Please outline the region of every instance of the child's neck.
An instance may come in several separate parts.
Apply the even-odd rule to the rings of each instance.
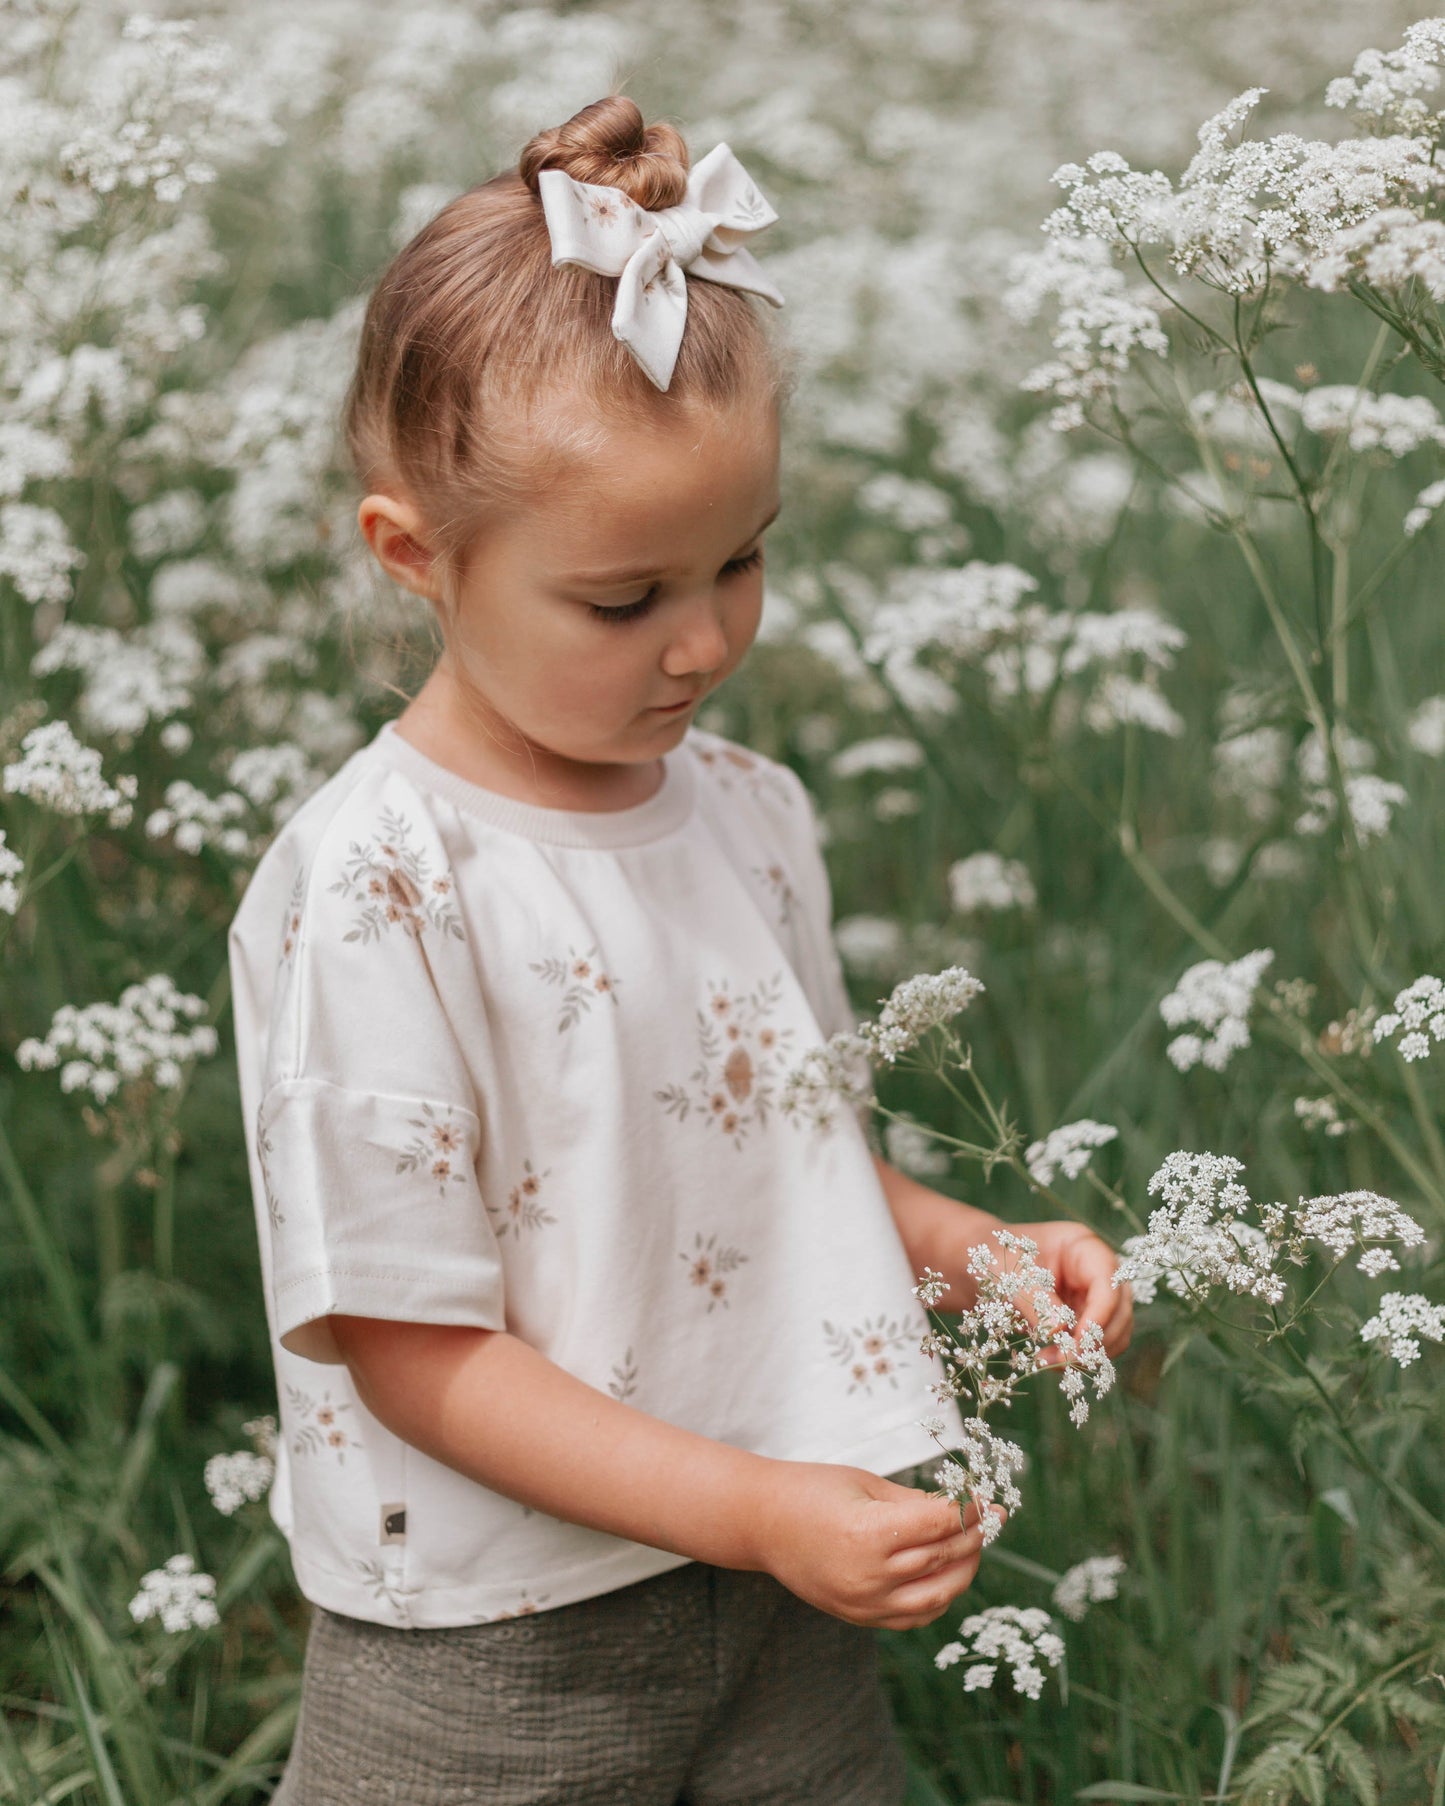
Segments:
[[[560,757],[505,725],[490,733],[473,710],[466,710],[443,672],[436,669],[395,721],[395,731],[425,756],[468,782],[531,806],[581,812],[610,812],[636,806],[655,796],[663,781],[663,766],[660,758],[636,764],[591,764]]]

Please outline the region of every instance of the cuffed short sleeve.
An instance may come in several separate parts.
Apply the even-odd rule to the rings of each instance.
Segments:
[[[351,1090],[309,1078],[276,1083],[262,1100],[257,1131],[272,1225],[272,1289],[278,1338],[289,1351],[323,1363],[342,1359],[326,1319],[330,1312],[497,1329],[505,1327],[501,1258],[475,1174],[480,1126],[475,1114],[452,1103]]]
[[[482,994],[479,950],[463,928],[448,843],[426,800],[399,774],[358,784],[298,871],[272,1001],[268,1053],[255,1124],[262,1224],[277,1337],[288,1351],[324,1363],[342,1359],[327,1320],[331,1312],[499,1329],[504,1326],[502,1263],[483,1185],[492,1063],[490,1026]]]

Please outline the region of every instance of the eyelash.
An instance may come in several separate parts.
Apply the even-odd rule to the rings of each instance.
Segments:
[[[656,599],[656,586],[636,602],[610,608],[594,604],[587,605],[593,616],[614,623],[619,623],[636,619],[649,612]],[[735,575],[756,567],[763,560],[763,549],[759,547],[749,554],[729,562],[723,569],[726,573]]]

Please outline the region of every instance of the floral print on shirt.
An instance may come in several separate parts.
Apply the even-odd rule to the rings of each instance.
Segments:
[[[328,1389],[323,1391],[319,1400],[289,1382],[284,1385],[292,1433],[289,1446],[293,1455],[300,1457],[333,1454],[339,1466],[344,1465],[346,1450],[361,1448],[362,1444],[348,1432],[340,1416],[352,1409],[350,1402],[333,1403]]]
[[[779,925],[787,925],[792,920],[793,912],[799,901],[797,894],[792,887],[786,870],[779,863],[772,863],[765,867],[757,866],[750,868],[754,876],[759,877],[772,893],[777,904]]]
[[[540,1175],[534,1172],[530,1160],[523,1160],[523,1179],[512,1187],[505,1206],[487,1206],[497,1237],[502,1240],[510,1230],[519,1239],[523,1231],[554,1223],[558,1220],[539,1200],[542,1181],[549,1176],[551,1169],[544,1169]]]
[[[850,1329],[824,1321],[821,1327],[832,1358],[848,1370],[850,1393],[861,1390],[872,1397],[874,1385],[886,1381],[891,1389],[898,1389],[897,1370],[912,1364],[898,1358],[897,1350],[913,1345],[917,1339],[904,1320],[881,1315],[862,1319],[862,1323]]]
[[[344,940],[378,941],[397,925],[404,933],[420,940],[428,928],[461,940],[465,935],[451,899],[454,887],[449,870],[430,873],[430,852],[408,845],[413,829],[402,812],[384,807],[379,814],[379,832],[364,845],[352,840],[342,876],[327,889],[362,901],[362,908]]]
[[[716,1234],[705,1239],[699,1231],[695,1236],[693,1250],[679,1252],[679,1258],[687,1265],[687,1282],[707,1298],[706,1309],[709,1315],[717,1305],[728,1306],[726,1277],[747,1261],[748,1256],[735,1247],[719,1246]]]
[[[305,886],[305,867],[299,865],[283,917],[281,949],[281,965],[288,965],[293,956],[300,937],[302,904]]]
[[[637,1391],[638,1367],[634,1359],[633,1349],[629,1345],[621,1362],[613,1365],[607,1387],[608,1393],[621,1402],[626,1402]]]
[[[569,944],[567,959],[551,958],[529,963],[529,969],[539,974],[545,983],[563,986],[563,992],[557,1028],[562,1032],[574,1026],[582,1014],[590,1011],[598,997],[609,997],[615,1007],[618,1003],[618,987],[622,981],[603,970],[598,961],[598,949],[595,944],[579,955]]]
[[[731,790],[735,782],[741,782],[755,797],[768,793],[791,808],[794,799],[783,772],[778,765],[724,739],[694,727],[685,742],[702,765],[710,771],[719,787],[725,791]]]
[[[744,996],[733,996],[726,981],[709,987],[708,1003],[697,1011],[700,1062],[690,1076],[688,1086],[673,1084],[654,1090],[654,1097],[682,1121],[696,1108],[707,1125],[715,1125],[740,1149],[753,1122],[765,1126],[796,1030],[766,1020],[775,1014],[782,999],[783,977],[781,969]]]
[[[256,1127],[256,1145],[264,1195],[270,1223],[273,1229],[281,1227],[286,1220],[272,1187],[267,1158],[274,1150],[273,1144],[262,1126],[264,1119],[264,1100],[258,1108]]]
[[[457,1157],[464,1153],[466,1143],[460,1111],[453,1105],[422,1102],[422,1116],[409,1119],[410,1125],[417,1132],[403,1148],[391,1150],[397,1154],[397,1173],[426,1172],[437,1184],[439,1199],[446,1201],[448,1185],[465,1184],[464,1160]]]

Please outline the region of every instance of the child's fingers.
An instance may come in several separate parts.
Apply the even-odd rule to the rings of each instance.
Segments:
[[[890,1613],[908,1619],[921,1618],[926,1623],[946,1610],[953,1601],[972,1584],[979,1566],[979,1553],[975,1553],[961,1560],[954,1562],[923,1579],[901,1585],[888,1596],[887,1607]]]
[[[982,1532],[975,1524],[969,1528],[957,1530],[953,1535],[933,1543],[894,1551],[888,1558],[888,1567],[899,1583],[919,1579],[980,1553],[982,1549]]]
[[[956,1533],[960,1526],[959,1507],[954,1501],[919,1493],[898,1506],[896,1520],[889,1526],[890,1536],[895,1551],[936,1543]]]

